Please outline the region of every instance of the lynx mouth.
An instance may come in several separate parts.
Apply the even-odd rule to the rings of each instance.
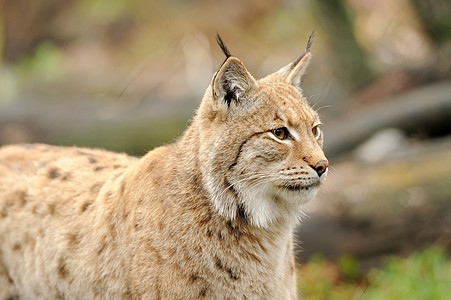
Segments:
[[[312,188],[316,187],[320,185],[320,182],[318,181],[307,185],[297,184],[286,184],[278,187],[285,190],[295,191],[308,190]]]

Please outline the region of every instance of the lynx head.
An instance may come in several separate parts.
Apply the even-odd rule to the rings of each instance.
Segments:
[[[310,50],[312,35],[309,39],[306,50],[299,58],[278,71],[259,80],[254,79],[239,59],[231,55],[228,49],[218,35],[218,42],[226,55],[226,59],[214,77],[205,94],[194,122],[198,124],[200,144],[199,159],[204,182],[216,208],[223,217],[232,220],[239,218],[253,226],[268,227],[275,222],[288,222],[294,225],[302,214],[302,205],[314,197],[320,184],[325,180],[328,168],[328,162],[322,150],[323,138],[318,115],[309,105],[302,93],[300,83],[311,56]]]

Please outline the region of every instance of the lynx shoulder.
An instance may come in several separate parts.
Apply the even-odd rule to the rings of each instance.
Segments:
[[[140,159],[106,151],[81,148],[67,148],[36,144],[6,146],[0,149],[0,299],[293,299],[297,299],[292,235],[305,203],[313,198],[327,174],[328,162],[321,149],[323,138],[317,113],[311,108],[302,94],[300,80],[311,57],[309,41],[306,51],[296,60],[280,70],[259,80],[253,78],[239,59],[232,55],[222,41],[217,39],[227,57],[208,87],[191,124],[175,143],[154,149]]]

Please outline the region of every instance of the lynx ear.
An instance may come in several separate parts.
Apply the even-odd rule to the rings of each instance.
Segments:
[[[288,83],[296,87],[300,88],[301,79],[307,68],[310,62],[311,58],[311,54],[310,49],[313,42],[314,36],[315,31],[313,31],[308,40],[307,46],[305,52],[297,59],[288,65],[276,72],[276,74],[280,76]]]
[[[224,63],[213,79],[213,89],[215,98],[219,101],[224,101],[229,106],[234,99],[238,103],[246,94],[250,90],[256,85],[256,81],[250,74],[240,60],[235,57],[229,57]]]
[[[229,106],[233,100],[238,103],[246,94],[250,90],[256,86],[256,81],[248,71],[239,59],[231,55],[229,50],[218,34],[217,36],[218,43],[223,51],[227,58],[219,70],[214,77],[212,83],[214,98],[225,103]]]

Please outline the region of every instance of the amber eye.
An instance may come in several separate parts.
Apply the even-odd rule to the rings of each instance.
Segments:
[[[318,139],[321,133],[321,131],[318,125],[316,127],[315,125],[312,129],[312,132],[315,138]]]
[[[275,129],[271,131],[278,139],[283,140],[284,140],[290,137],[289,133],[287,129],[288,128],[283,127],[281,128]]]

